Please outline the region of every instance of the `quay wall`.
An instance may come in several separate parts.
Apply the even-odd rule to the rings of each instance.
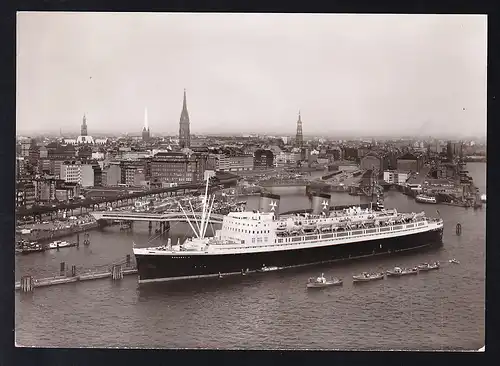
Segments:
[[[29,241],[38,241],[53,240],[76,234],[82,232],[95,229],[98,227],[98,223],[96,221],[90,222],[73,226],[69,228],[63,228],[55,230],[33,230],[28,234],[20,234],[16,233],[16,241],[24,240]]]

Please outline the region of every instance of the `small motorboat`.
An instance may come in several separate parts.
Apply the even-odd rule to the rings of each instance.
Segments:
[[[418,270],[421,271],[426,271],[438,269],[440,268],[440,266],[439,262],[435,262],[432,264],[424,263],[420,265],[417,266]]]
[[[403,269],[399,267],[394,267],[394,269],[386,271],[387,275],[388,276],[392,276],[396,277],[413,274],[417,274],[418,273],[418,269],[417,267],[409,269],[403,268],[405,269]]]
[[[322,288],[332,286],[339,286],[343,284],[343,283],[342,279],[340,279],[332,277],[331,280],[327,280],[324,276],[324,274],[320,274],[322,275],[316,278],[309,278],[307,285],[306,284],[307,288]]]
[[[355,274],[353,277],[353,282],[365,282],[369,281],[376,280],[384,279],[385,275],[384,273],[370,273],[364,272],[356,276]]]
[[[461,264],[460,263],[457,259],[453,258],[454,259],[451,259],[450,258],[449,263],[457,264]]]
[[[259,272],[267,272],[279,270],[279,267],[275,266],[264,266],[258,270],[256,271]]]
[[[76,245],[76,243],[72,243],[65,241],[55,241],[49,244],[47,249],[55,249],[67,247],[71,247]]]

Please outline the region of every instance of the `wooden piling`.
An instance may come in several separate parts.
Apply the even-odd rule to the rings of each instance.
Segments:
[[[127,254],[126,257],[126,266],[129,267],[130,267],[130,261],[131,263],[130,258],[130,254]]]
[[[21,291],[24,292],[29,292],[33,291],[34,286],[33,285],[33,280],[32,276],[23,276],[21,279]]]
[[[122,266],[120,265],[113,265],[112,270],[112,280],[119,280],[123,279],[123,273]]]
[[[77,239],[76,244],[78,248],[80,241],[80,235],[78,232],[77,237]]]
[[[74,277],[76,276],[76,265],[72,265],[71,270],[71,276]]]
[[[65,262],[61,262],[60,265],[60,275],[63,276],[65,275]]]

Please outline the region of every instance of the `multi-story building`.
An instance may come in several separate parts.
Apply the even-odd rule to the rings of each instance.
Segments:
[[[121,183],[121,170],[120,163],[118,162],[111,162],[109,165],[104,167],[102,175],[102,181],[104,186],[116,186]]]
[[[141,181],[144,181],[145,179],[146,166],[145,161],[139,160],[141,161],[133,160],[125,160],[120,162],[120,168],[121,178],[120,183],[129,186],[137,186],[141,185]]]
[[[29,155],[30,148],[32,144],[31,140],[24,140],[20,142],[21,148],[21,156],[28,159]]]
[[[373,170],[379,172],[383,171],[384,168],[383,163],[383,157],[378,154],[379,153],[374,152],[370,152],[364,156],[360,161],[360,169],[365,170]]]
[[[274,155],[272,151],[270,150],[261,149],[257,149],[254,153],[254,169],[265,169],[272,168],[274,165]]]
[[[61,164],[60,178],[65,182],[70,183],[70,182],[75,183],[80,183],[81,181],[81,162],[77,161],[66,161]]]
[[[62,160],[62,161],[74,159],[76,156],[76,150],[74,146],[70,145],[62,145],[55,143],[50,143],[46,145],[47,153],[47,157],[51,160]]]
[[[176,152],[168,152],[166,153],[157,153],[151,160],[151,181],[154,183],[172,183],[183,184],[202,181],[206,167],[208,154]]]
[[[407,153],[397,159],[397,170],[399,171],[403,171],[420,172],[421,166],[422,165],[420,159],[416,156],[412,154],[408,153]]]
[[[55,197],[57,179],[53,178],[41,178],[39,179],[35,179],[33,182],[35,186],[35,198],[37,202],[50,202],[54,201]]]
[[[16,178],[18,179],[23,176],[24,176],[25,172],[24,161],[24,157],[16,157]]]
[[[93,164],[81,164],[81,178],[80,182],[77,182],[83,187],[93,187],[95,183],[94,176],[94,168]]]
[[[386,183],[395,184],[401,184],[406,182],[410,176],[410,172],[392,171],[387,170],[383,172],[383,179]]]
[[[223,154],[217,154],[215,157],[215,171],[245,171],[252,170],[254,166],[254,156],[247,154],[235,154],[231,155]]]
[[[35,185],[30,180],[24,180],[26,181],[21,181],[16,184],[16,207],[30,208],[35,204],[36,200],[36,196]]]
[[[95,160],[92,164],[94,181],[93,184],[94,187],[99,187],[103,185],[103,171],[101,165],[96,161]]]
[[[291,152],[283,151],[276,155],[275,163],[276,162],[276,167],[292,166],[296,166],[297,164],[301,159],[301,153],[299,152]]]
[[[78,183],[72,182],[63,182],[62,180],[58,180],[56,184],[56,190],[55,197],[56,195],[56,200],[61,201],[67,201],[79,196],[80,194],[80,186]]]

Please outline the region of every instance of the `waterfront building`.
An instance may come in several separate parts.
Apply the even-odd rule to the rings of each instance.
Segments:
[[[274,155],[272,151],[271,150],[263,149],[257,149],[254,153],[254,169],[265,169],[272,168],[274,165]]]
[[[397,170],[400,171],[405,171],[420,172],[422,165],[420,158],[410,153],[407,153],[402,156],[398,158],[397,159]]]
[[[393,171],[389,170],[385,170],[383,173],[383,179],[386,183],[393,184],[401,184],[406,182],[410,176],[410,172]]]
[[[180,118],[179,127],[179,146],[182,148],[190,148],[190,123],[188,111],[187,106],[186,95],[186,91],[184,88],[183,105]]]
[[[383,163],[383,158],[379,153],[372,151],[368,152],[365,156],[361,158],[360,163],[360,169],[365,170],[372,170],[378,172],[382,172],[384,168]]]

